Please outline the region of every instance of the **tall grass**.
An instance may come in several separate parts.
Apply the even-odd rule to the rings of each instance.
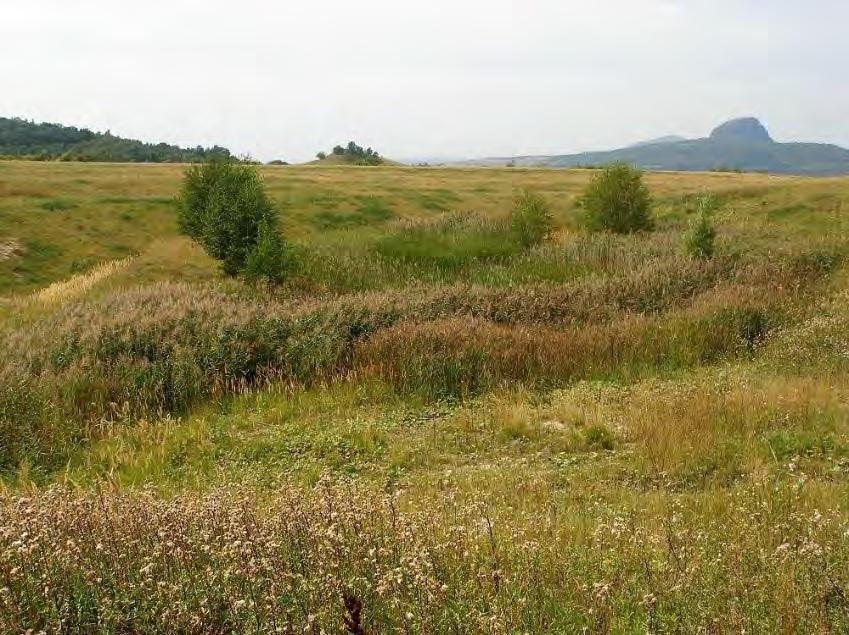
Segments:
[[[231,632],[467,633],[662,632],[840,632],[849,627],[845,589],[849,555],[843,533],[849,529],[838,508],[814,508],[791,487],[753,487],[715,496],[701,504],[682,498],[651,510],[621,504],[616,511],[597,504],[580,513],[561,506],[516,508],[472,495],[450,484],[411,507],[401,498],[354,485],[321,483],[313,490],[291,489],[270,495],[235,486],[203,496],[187,495],[164,499],[143,493],[100,492],[80,495],[54,489],[33,498],[7,497],[0,502],[0,628],[5,631],[226,633]]]
[[[502,260],[519,252],[523,247],[513,235],[507,221],[469,213],[448,215],[435,221],[408,222],[396,230],[379,238],[374,245],[377,254],[391,261],[398,261],[424,268],[454,271],[474,261],[485,261]]]
[[[799,259],[740,266],[718,260],[708,263],[680,260],[654,263],[621,278],[598,278],[572,284],[498,290],[465,287],[370,294],[303,303],[282,302],[241,289],[238,294],[214,285],[155,285],[107,295],[101,300],[71,302],[43,318],[22,325],[5,336],[0,403],[0,438],[4,440],[0,465],[8,469],[27,457],[36,464],[57,466],[69,449],[99,436],[115,422],[183,414],[199,402],[277,382],[305,385],[344,379],[351,373],[373,373],[388,379],[399,389],[434,396],[466,394],[510,380],[550,386],[587,377],[628,377],[659,369],[670,370],[754,351],[768,330],[792,317],[788,310],[814,289],[829,267]],[[785,291],[765,293],[761,280],[779,281]]]

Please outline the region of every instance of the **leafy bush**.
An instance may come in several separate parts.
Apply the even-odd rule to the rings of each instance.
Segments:
[[[179,199],[179,224],[181,231],[201,244],[209,255],[221,262],[223,272],[231,277],[244,272],[252,276],[258,273],[273,280],[278,280],[282,274],[283,256],[283,243],[275,228],[278,221],[276,211],[266,193],[256,168],[249,165],[239,165],[225,161],[213,161],[202,165],[190,167],[185,174]],[[274,265],[282,268],[273,271]]]
[[[540,194],[531,191],[523,190],[516,199],[511,215],[511,228],[520,244],[526,248],[531,247],[540,243],[549,236],[553,228],[553,220],[548,203]]]
[[[685,250],[687,254],[695,258],[706,259],[712,259],[715,249],[716,228],[708,215],[703,213],[693,225],[685,237]]]
[[[618,233],[630,233],[636,231],[651,229],[653,225],[650,213],[651,200],[649,192],[642,179],[642,172],[626,164],[614,164],[607,167],[593,179],[581,198],[580,203],[585,210],[587,226],[594,231],[610,231]]]
[[[706,260],[713,257],[715,248],[716,229],[710,216],[724,204],[721,199],[712,194],[701,194],[695,200],[695,210],[698,214],[698,218],[693,223],[684,240],[684,246],[685,252],[692,257]]]

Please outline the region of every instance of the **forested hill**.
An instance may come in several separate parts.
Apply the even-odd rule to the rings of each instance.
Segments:
[[[37,123],[19,118],[0,118],[0,157],[8,157],[50,160],[113,162],[198,162],[214,157],[231,157],[229,149],[217,146],[206,148],[199,146],[195,148],[184,148],[164,143],[149,143],[115,136],[109,132],[101,133],[82,128],[50,123]]]

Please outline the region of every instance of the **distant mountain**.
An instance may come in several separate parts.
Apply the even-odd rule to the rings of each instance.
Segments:
[[[652,145],[664,144],[681,142],[686,140],[686,138],[678,135],[668,135],[665,136],[636,143],[630,145],[629,148],[634,148]]]
[[[757,118],[750,117],[736,119],[730,120],[720,125],[713,130],[710,135],[711,140],[719,142],[725,141],[734,142],[746,141],[754,143],[774,143],[766,128]]]
[[[155,144],[114,136],[110,132],[100,133],[86,129],[51,123],[37,123],[18,118],[0,118],[0,156],[44,160],[116,162],[196,162],[215,157],[232,157],[229,150],[220,146],[188,148],[182,148],[164,143]]]
[[[604,165],[615,162],[626,162],[647,170],[693,171],[734,170],[783,174],[818,175],[838,175],[849,174],[849,150],[835,145],[814,143],[780,143],[773,140],[761,122],[754,118],[742,118],[726,122],[714,129],[708,138],[687,140],[676,137],[669,137],[616,150],[552,156],[536,156],[486,159],[464,162],[468,165],[498,165],[570,167],[584,167]]]

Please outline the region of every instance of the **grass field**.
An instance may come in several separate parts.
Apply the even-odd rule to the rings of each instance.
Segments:
[[[270,290],[222,279],[211,259],[177,232],[173,198],[179,188],[182,166],[0,162],[0,632],[561,633],[840,633],[849,631],[849,180],[712,173],[656,173],[645,177],[654,199],[655,232],[625,236],[586,233],[576,202],[592,170],[293,167],[261,169],[298,265],[282,288]],[[549,242],[524,250],[506,239],[506,219],[517,191],[535,189],[551,203],[557,228]],[[718,253],[709,261],[693,260],[683,253],[683,238],[703,193],[717,196]]]

